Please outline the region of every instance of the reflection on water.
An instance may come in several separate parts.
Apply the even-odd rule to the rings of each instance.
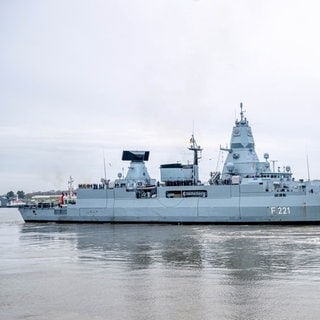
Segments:
[[[320,271],[320,227],[246,226],[195,226],[173,225],[124,225],[102,224],[56,224],[21,224],[19,239],[22,245],[50,248],[58,248],[62,245],[72,249],[79,262],[93,262],[100,266],[113,266],[115,262],[119,268],[140,269],[162,266],[189,269],[207,269],[216,272],[227,272],[231,276],[239,277],[244,280],[256,280],[265,279],[269,277],[279,277],[283,274],[303,275],[312,265],[312,272]]]
[[[68,318],[87,319],[230,319],[314,319],[320,310],[318,305],[320,270],[320,226],[195,226],[172,225],[52,224],[26,224],[3,218],[0,224],[1,255],[4,263],[0,266],[1,285],[7,288],[0,294],[1,308],[9,318],[18,319],[28,315],[40,320],[45,313],[48,319]],[[24,298],[20,307],[14,309],[15,299],[20,296]]]

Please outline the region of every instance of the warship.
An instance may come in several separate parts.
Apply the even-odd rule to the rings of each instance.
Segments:
[[[264,160],[260,161],[255,150],[255,144],[251,128],[247,119],[244,115],[243,107],[241,102],[240,107],[240,119],[236,120],[232,130],[229,148],[219,148],[227,153],[221,172],[211,172],[208,176],[208,182],[202,183],[199,179],[199,162],[202,150],[192,134],[189,149],[193,154],[193,162],[188,164],[172,163],[160,165],[160,181],[151,178],[146,167],[150,152],[125,150],[122,154],[122,160],[130,163],[126,176],[120,173],[114,181],[103,179],[98,183],[88,184],[80,184],[76,190],[76,200],[71,189],[70,194],[61,198],[59,204],[45,202],[33,203],[18,208],[25,222],[124,223],[171,223],[194,224],[263,224],[320,223],[320,196],[319,187],[309,180],[296,180],[289,165],[277,170],[271,166],[268,153],[264,153]]]

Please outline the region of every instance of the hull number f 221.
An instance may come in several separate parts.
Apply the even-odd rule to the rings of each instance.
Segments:
[[[272,215],[289,215],[291,212],[290,207],[270,207],[271,216]]]

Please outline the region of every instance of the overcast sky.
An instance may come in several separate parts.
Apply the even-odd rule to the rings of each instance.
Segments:
[[[159,166],[164,163],[192,161],[192,153],[186,149],[192,132],[204,150],[200,166],[200,175],[203,181],[208,181],[210,171],[216,171],[220,145],[224,146],[230,142],[231,130],[240,111],[239,105],[242,101],[254,135],[258,156],[263,160],[263,153],[268,152],[272,160],[278,160],[277,166],[290,165],[296,178],[307,178],[307,154],[309,159],[311,179],[320,178],[320,125],[320,61],[319,20],[320,4],[319,0],[153,0],[115,0],[93,1],[75,0],[29,1],[1,0],[0,8],[0,194],[21,190],[28,192],[42,190],[65,189],[70,174],[76,183],[97,183],[104,174],[103,164],[105,158],[108,178],[115,179],[118,172],[126,171],[128,163],[121,161],[122,149],[150,150],[149,172],[152,177],[159,179]]]

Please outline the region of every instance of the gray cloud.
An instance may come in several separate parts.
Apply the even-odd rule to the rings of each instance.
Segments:
[[[158,179],[160,163],[192,160],[186,148],[189,137],[194,128],[198,141],[204,148],[201,172],[202,178],[206,181],[210,170],[215,170],[219,146],[229,142],[232,124],[239,112],[239,102],[243,101],[251,124],[260,156],[266,151],[280,163],[292,165],[297,177],[306,178],[306,152],[309,156],[311,172],[314,177],[320,177],[316,160],[320,155],[317,138],[320,99],[318,94],[320,63],[320,46],[317,40],[320,23],[317,16],[320,6],[317,1],[232,1],[107,1],[1,2],[0,7],[0,104],[1,108],[0,127],[1,148],[0,153],[0,193],[21,189],[28,191],[40,189],[64,188],[71,173],[78,183],[95,181],[103,175],[103,156],[107,158],[109,177],[113,179],[127,164],[120,161],[122,148],[144,148],[151,151],[149,166],[150,173]]]

